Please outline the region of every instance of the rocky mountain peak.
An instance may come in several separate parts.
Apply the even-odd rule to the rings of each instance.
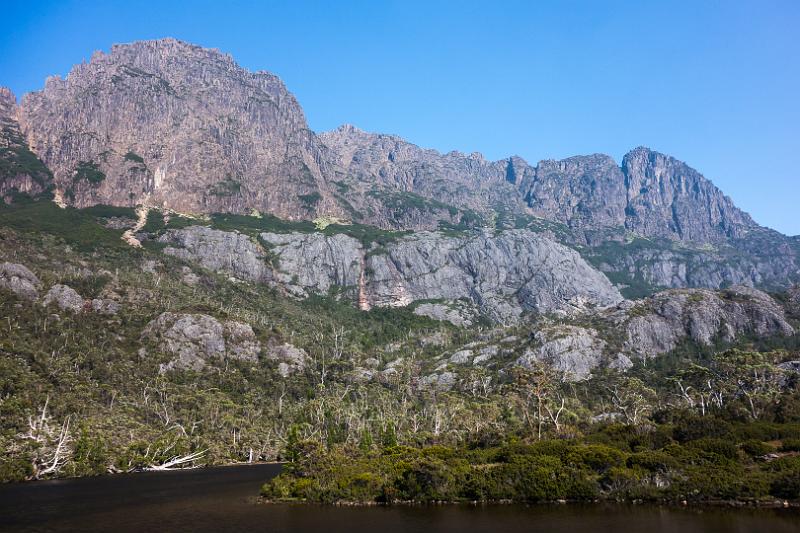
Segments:
[[[81,206],[103,203],[119,205],[146,203],[189,212],[247,211],[257,209],[288,218],[307,218],[322,210],[336,214],[336,204],[330,198],[324,177],[328,163],[323,148],[307,126],[302,109],[278,77],[268,73],[252,73],[240,67],[225,53],[169,39],[113,46],[110,53],[96,53],[89,62],[75,66],[65,79],[50,79],[43,91],[24,96],[19,120],[30,145],[55,173],[56,185],[72,203]]]
[[[109,52],[95,52],[90,61],[75,66],[66,78],[51,77],[43,90],[26,95],[15,113],[13,95],[3,92],[0,98],[6,116],[17,116],[24,141],[53,172],[56,186],[68,203],[81,207],[100,203],[116,205],[146,204],[191,212],[271,213],[287,219],[309,219],[325,214],[391,229],[435,229],[441,224],[476,227],[492,223],[499,215],[534,216],[566,225],[577,232],[603,230],[703,244],[741,238],[759,227],[700,173],[678,160],[641,146],[629,152],[620,165],[607,155],[595,154],[540,162],[534,166],[517,156],[489,162],[479,153],[441,152],[415,145],[398,136],[366,132],[348,123],[318,136],[309,130],[300,105],[278,77],[266,71],[249,72],[224,53],[169,38],[114,45]]]
[[[9,88],[0,86],[0,116],[3,116],[7,114],[9,109],[13,110],[16,106],[16,98],[12,91]]]
[[[713,242],[728,238],[740,238],[756,225],[750,216],[736,207],[730,198],[724,195],[716,186],[694,169],[683,162],[645,147],[638,147],[623,158],[622,168],[627,192],[626,219],[625,225],[628,229],[647,235],[699,242]]]

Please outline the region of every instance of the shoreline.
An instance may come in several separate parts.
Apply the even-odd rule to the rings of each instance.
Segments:
[[[509,500],[438,501],[424,502],[401,500],[390,502],[373,502],[343,501],[331,503],[314,502],[303,500],[270,500],[258,495],[256,503],[263,505],[301,505],[331,507],[425,507],[456,506],[482,507],[503,506],[573,506],[577,505],[596,506],[600,505],[623,506],[652,506],[685,509],[699,509],[706,508],[721,509],[725,508],[759,510],[780,510],[795,511],[800,510],[800,501],[784,501],[780,500],[768,501],[742,500],[698,500],[694,501],[682,500],[607,500],[601,499],[591,500],[554,500],[535,502],[524,502]]]
[[[196,466],[180,468],[175,468],[160,470],[150,470],[146,469],[126,471],[110,471],[100,474],[94,475],[54,477],[39,479],[33,479],[13,481],[9,481],[0,483],[0,487],[17,485],[34,484],[45,482],[76,480],[88,479],[109,478],[127,475],[152,474],[175,472],[181,472],[207,470],[211,469],[248,466],[248,467],[263,466],[278,466],[286,464],[286,462],[239,462]]]

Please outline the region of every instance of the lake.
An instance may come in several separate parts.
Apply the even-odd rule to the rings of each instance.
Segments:
[[[537,505],[346,507],[291,504],[259,504],[255,501],[260,485],[280,470],[278,465],[253,465],[111,476],[68,480],[47,481],[0,486],[0,531],[84,531],[125,532],[190,531],[194,532],[249,531],[287,532],[291,531],[406,532],[440,531],[465,533],[534,531],[580,533],[614,532],[679,533],[765,532],[776,533],[800,531],[800,513],[794,510],[749,510],[676,508],[603,504],[593,505]]]

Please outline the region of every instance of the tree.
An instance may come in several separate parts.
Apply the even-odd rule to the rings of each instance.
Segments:
[[[627,424],[635,425],[639,425],[647,414],[651,412],[653,407],[656,402],[658,397],[656,391],[644,384],[640,379],[631,377],[623,377],[615,384],[608,388],[613,406],[621,413]]]
[[[72,453],[71,445],[73,440],[70,433],[70,416],[66,417],[62,424],[54,424],[51,416],[48,411],[49,401],[49,396],[38,414],[28,416],[28,430],[17,437],[32,444],[31,462],[32,466],[32,479],[40,479],[51,475],[56,476],[71,457]]]

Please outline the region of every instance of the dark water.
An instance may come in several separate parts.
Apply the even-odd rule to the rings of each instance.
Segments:
[[[629,532],[661,533],[738,532],[779,533],[800,531],[800,514],[795,511],[709,510],[663,508],[654,506],[576,505],[548,506],[504,506],[372,507],[366,508],[255,504],[253,499],[264,480],[278,472],[278,466],[260,465],[174,472],[153,473],[0,486],[0,531],[39,531],[168,532],[275,531],[377,532],[381,533],[443,531],[464,533],[533,531],[578,533]]]

